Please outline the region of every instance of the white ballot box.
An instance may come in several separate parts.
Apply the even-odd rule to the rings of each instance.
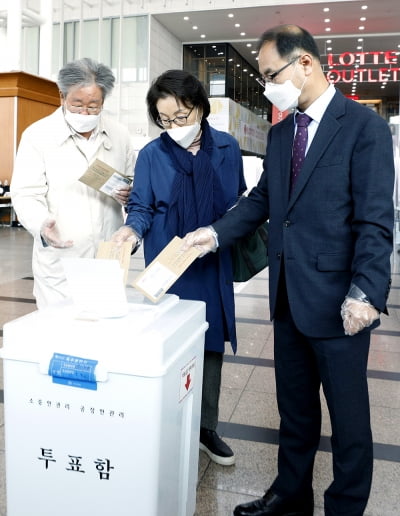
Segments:
[[[120,318],[77,319],[74,306],[66,302],[25,316],[5,324],[3,341],[5,436],[7,507],[7,516],[193,516],[195,509],[198,468],[200,413],[203,363],[204,334],[208,326],[205,320],[205,306],[203,302],[179,300],[178,296],[166,295],[156,306],[138,293],[133,291],[128,295],[129,313]]]

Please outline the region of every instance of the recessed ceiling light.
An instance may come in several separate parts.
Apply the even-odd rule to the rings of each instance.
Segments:
[[[240,34],[241,36],[245,36],[247,34],[245,32],[241,32]]]
[[[186,21],[190,20],[189,19],[189,17],[188,16],[184,16],[183,20],[184,19]]]
[[[331,28],[330,27],[326,27],[325,30],[325,31],[330,32],[331,30]]]
[[[363,38],[358,38],[358,40],[356,41],[362,42],[363,40]]]
[[[196,25],[192,27],[193,30],[197,30],[198,29],[198,25],[197,27]]]
[[[329,23],[331,21],[330,18],[328,18],[324,19],[324,21],[325,23]]]
[[[332,47],[327,47],[327,50],[330,51],[332,50]]]
[[[362,17],[361,16],[360,21],[366,21],[366,17]]]
[[[256,54],[258,52],[256,50],[252,50],[251,52],[252,54]],[[399,44],[399,46],[400,46],[400,45]]]
[[[362,46],[357,46],[357,50],[362,50]]]
[[[233,18],[234,16],[234,14],[233,13],[229,13],[228,16],[229,18]]]
[[[235,27],[240,27],[240,24],[239,23],[235,23]]]
[[[205,34],[200,34],[202,35],[199,37],[204,38],[207,36]]]
[[[252,47],[252,44],[251,43],[247,43],[246,46],[248,47]]]
[[[331,43],[332,41],[333,40],[330,39],[326,40],[326,43]]]
[[[364,30],[365,28],[365,26],[359,26],[359,28],[358,26],[359,30]]]
[[[329,12],[330,11],[329,7],[326,7],[322,10],[325,12]]]
[[[360,7],[362,8],[360,9],[364,10],[368,9],[368,6],[366,5],[364,5]]]

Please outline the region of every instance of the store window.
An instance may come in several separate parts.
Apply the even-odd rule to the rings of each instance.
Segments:
[[[203,84],[210,97],[228,97],[252,111],[262,118],[271,120],[271,105],[265,98],[261,87],[256,80],[258,73],[229,43],[221,43],[217,44],[196,44],[184,45],[183,50],[184,57],[183,62],[184,69],[197,77]]]

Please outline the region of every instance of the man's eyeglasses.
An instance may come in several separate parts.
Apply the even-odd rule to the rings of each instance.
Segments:
[[[274,81],[278,74],[279,74],[288,67],[294,63],[297,59],[301,57],[301,55],[299,55],[294,58],[278,70],[275,72],[264,75],[266,76],[257,77],[256,79],[259,84],[264,88],[266,83],[270,83]]]
[[[99,114],[102,108],[102,106],[80,106],[68,105],[67,107],[68,109],[71,113],[80,114],[86,111],[87,113],[91,115],[95,115]]]
[[[179,126],[183,126],[186,125],[188,119],[194,108],[193,106],[187,115],[181,115],[177,116],[173,119],[169,119],[163,118],[160,116],[158,116],[157,121],[159,123],[163,126],[166,127],[170,127],[172,123],[173,123]]]

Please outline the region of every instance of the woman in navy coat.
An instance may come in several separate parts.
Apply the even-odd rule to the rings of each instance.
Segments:
[[[144,255],[147,266],[176,235],[181,237],[201,225],[210,225],[235,204],[242,193],[246,190],[241,153],[237,141],[230,135],[211,128],[206,119],[210,112],[210,107],[206,92],[198,79],[183,70],[169,70],[157,78],[150,87],[146,98],[150,119],[165,131],[141,150],[136,163],[133,188],[127,206],[128,213],[126,224],[112,237],[116,242],[131,239],[136,246],[144,238]],[[184,299],[201,300],[206,302],[206,316],[209,327],[205,336],[205,347],[200,440],[200,446],[217,464],[230,465],[234,463],[234,454],[216,433],[222,364],[225,341],[230,341],[233,351],[237,351],[232,270],[230,250],[226,249],[209,255],[202,260],[196,260],[168,291]]]

